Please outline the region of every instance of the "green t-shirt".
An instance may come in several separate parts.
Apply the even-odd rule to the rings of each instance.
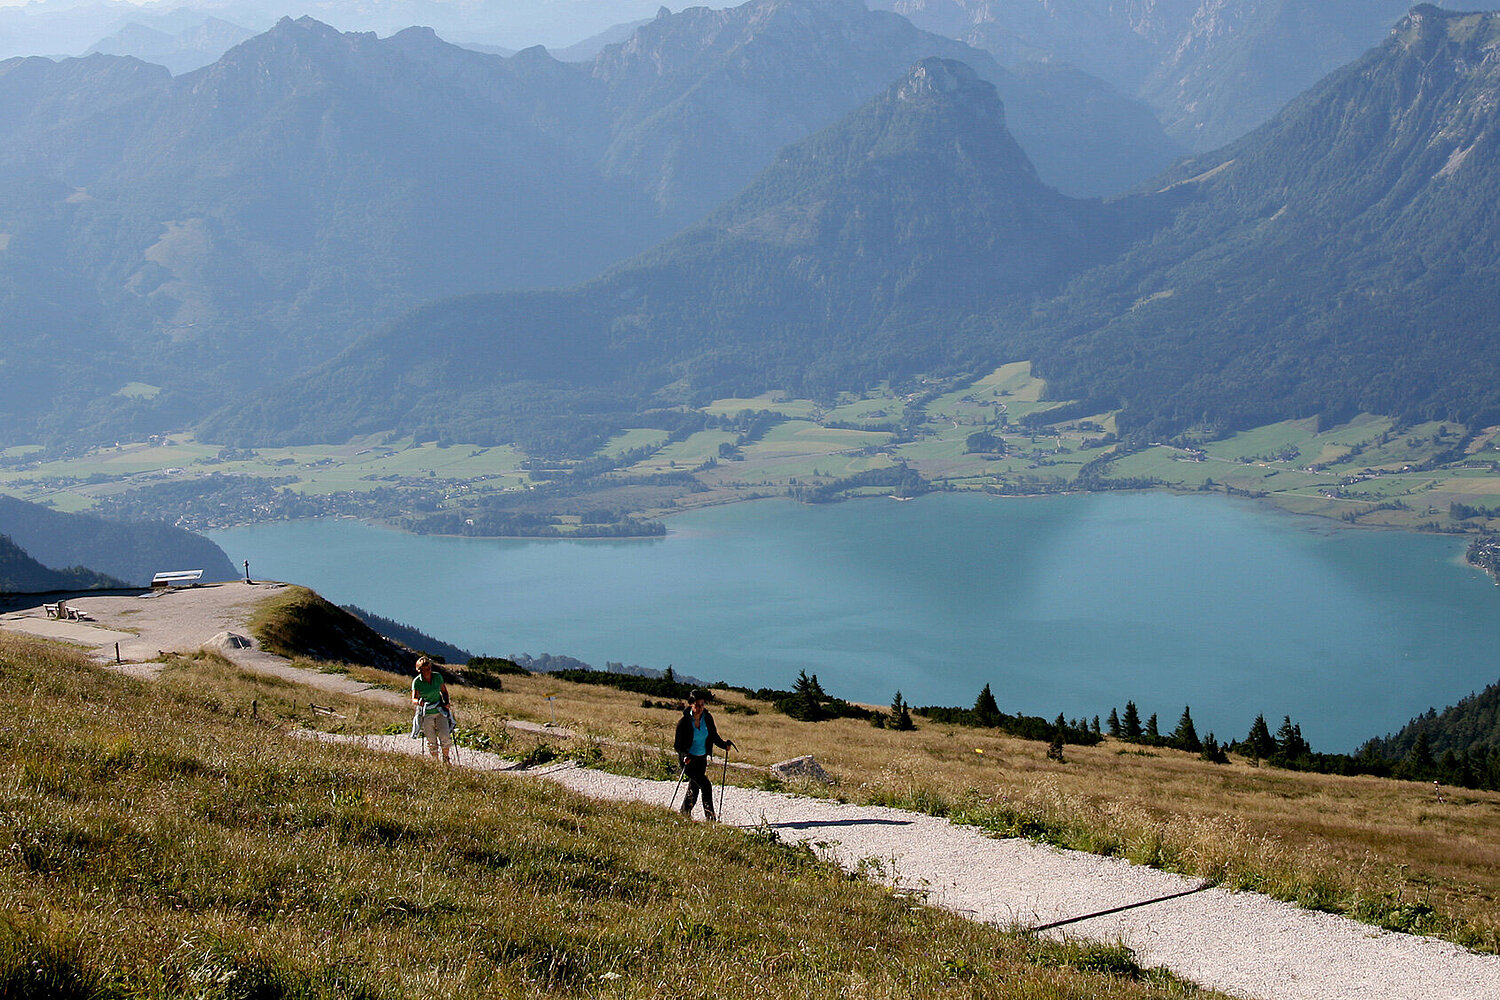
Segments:
[[[442,700],[442,689],[444,680],[438,671],[432,670],[431,681],[424,681],[419,673],[414,679],[412,686],[413,695],[425,702],[425,712],[429,714],[440,711]]]

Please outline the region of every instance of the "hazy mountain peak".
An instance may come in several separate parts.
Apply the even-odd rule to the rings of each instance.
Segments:
[[[411,43],[432,43],[441,41],[437,33],[433,28],[425,26],[411,26],[391,36],[391,40],[401,40]]]
[[[940,100],[965,102],[985,116],[993,118],[995,127],[1004,128],[1004,112],[994,85],[984,80],[967,64],[954,60],[931,57],[918,62],[906,77],[893,88],[892,97],[896,101],[914,105],[928,105]]]
[[[673,15],[664,8],[657,18],[642,25],[629,39],[605,50],[596,63],[595,73],[608,79],[622,72],[664,74],[728,57],[754,41],[787,33],[801,45],[810,37],[820,38],[831,51],[839,43],[848,44],[858,34],[838,25],[865,18],[890,18],[908,32],[916,33],[909,23],[884,12],[870,12],[861,0],[751,0],[739,6],[721,9],[694,7]]]
[[[1006,128],[1003,105],[993,84],[979,77],[971,67],[959,61],[932,57],[920,61],[870,107],[877,109],[886,106],[877,150],[919,150],[928,155],[954,157],[986,185],[998,183],[1013,191],[1016,184],[1039,191],[1043,186],[1033,165]]]
[[[288,37],[302,37],[307,36],[328,39],[334,39],[342,37],[357,37],[376,38],[375,32],[353,32],[345,33],[309,15],[303,15],[294,19],[289,16],[284,16],[268,31],[262,37],[272,40]]]
[[[915,66],[905,81],[898,87],[897,98],[901,100],[916,100],[936,93],[950,94],[982,82],[969,66],[955,61],[930,58],[921,61]],[[992,90],[992,85],[984,84]]]

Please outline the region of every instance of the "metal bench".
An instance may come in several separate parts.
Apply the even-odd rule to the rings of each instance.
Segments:
[[[196,570],[167,571],[154,574],[151,584],[153,589],[192,584],[199,580],[203,573],[202,569]]]

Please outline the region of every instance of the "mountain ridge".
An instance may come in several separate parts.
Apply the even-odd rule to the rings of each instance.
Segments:
[[[1187,160],[1132,197],[1100,204],[1047,193],[1010,146],[991,148],[986,169],[975,171],[960,154],[1006,120],[993,96],[984,115],[970,102],[965,143],[941,138],[943,113],[909,118],[906,136],[932,153],[931,162],[904,161],[893,146],[871,161],[883,171],[842,172],[841,142],[860,160],[882,146],[878,121],[902,87],[787,150],[756,181],[699,226],[575,290],[432,306],[385,330],[273,403],[213,419],[203,431],[243,442],[255,439],[253,413],[265,414],[279,441],[390,428],[496,441],[540,414],[563,415],[586,388],[593,440],[625,412],[777,389],[815,398],[918,374],[986,370],[1007,360],[1030,359],[1054,398],[1089,400],[1094,412],[1119,408],[1119,430],[1133,441],[1216,434],[1293,418],[1375,413],[1411,420],[1500,421],[1500,334],[1487,317],[1500,309],[1500,158],[1487,154],[1500,132],[1500,113],[1488,97],[1500,84],[1500,15],[1450,12],[1418,7],[1384,45],[1328,78],[1254,133],[1216,153]],[[400,357],[405,367],[382,376],[399,384],[413,371],[412,394],[438,392],[444,361],[412,355],[402,341],[453,350],[451,417],[416,412],[369,388],[360,424],[337,412],[361,394],[351,388]]]
[[[324,367],[270,397],[220,412],[200,430],[208,438],[236,439],[264,419],[282,441],[371,431],[416,420],[427,431],[494,441],[516,427],[517,393],[524,394],[529,417],[556,416],[588,394],[595,415],[616,412],[726,393],[765,381],[821,394],[851,380],[878,381],[926,364],[951,365],[953,352],[978,361],[993,338],[955,336],[972,317],[1056,287],[1092,257],[1108,253],[1136,223],[1133,208],[1067,198],[1044,184],[1009,132],[995,88],[962,63],[930,58],[845,120],[791,146],[744,191],[686,233],[574,290],[475,297],[431,305],[361,341]],[[414,401],[445,393],[446,418]],[[362,399],[356,416],[347,403]]]
[[[901,13],[920,26],[990,51],[1006,66],[1021,60],[1049,60],[1078,66],[1153,107],[1170,135],[1199,154],[1242,137],[1324,76],[1382,43],[1412,5],[1410,0],[1159,0],[1149,3],[1120,3],[1098,0],[876,0],[879,7]],[[1491,0],[1477,0],[1456,9],[1496,8]]]
[[[1139,409],[1144,434],[1171,434],[1200,422],[1238,428],[1295,416],[1366,411],[1408,418],[1487,422],[1500,413],[1500,395],[1492,388],[1497,331],[1484,317],[1497,303],[1492,289],[1500,260],[1494,192],[1500,189],[1492,150],[1500,121],[1489,95],[1500,82],[1500,68],[1490,44],[1500,40],[1500,14],[1447,12],[1430,5],[1416,8],[1385,44],[1324,80],[1256,132],[1212,155],[1185,161],[1156,184],[1185,198],[1173,224],[1153,246],[1142,245],[1073,286],[1067,299],[1056,300],[1032,330],[1038,372],[1056,380],[1058,393],[1111,396]]]
[[[697,221],[771,160],[780,145],[836,120],[933,50],[971,54],[1005,89],[1012,125],[1025,118],[1062,162],[1092,170],[1163,153],[1164,136],[1144,108],[1103,96],[1103,86],[1060,73],[1029,80],[1003,70],[986,55],[849,0],[755,0],[734,9],[659,16],[588,64],[562,64],[537,46],[507,58],[464,50],[421,28],[386,37],[338,31],[310,18],[284,19],[208,66],[175,78],[135,59],[97,55],[81,60],[0,62],[0,172],[10,183],[0,202],[0,300],[12,313],[36,318],[31,336],[6,336],[0,419],[22,432],[108,442],[178,426],[214,408],[214,398],[262,387],[334,356],[357,336],[426,302],[460,294],[573,285]],[[1102,155],[1121,136],[1136,136],[1134,151]]]

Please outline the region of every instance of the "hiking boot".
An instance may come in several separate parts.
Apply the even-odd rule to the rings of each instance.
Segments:
[[[711,810],[705,810],[705,820],[708,822],[717,822],[717,817],[715,812]]]

